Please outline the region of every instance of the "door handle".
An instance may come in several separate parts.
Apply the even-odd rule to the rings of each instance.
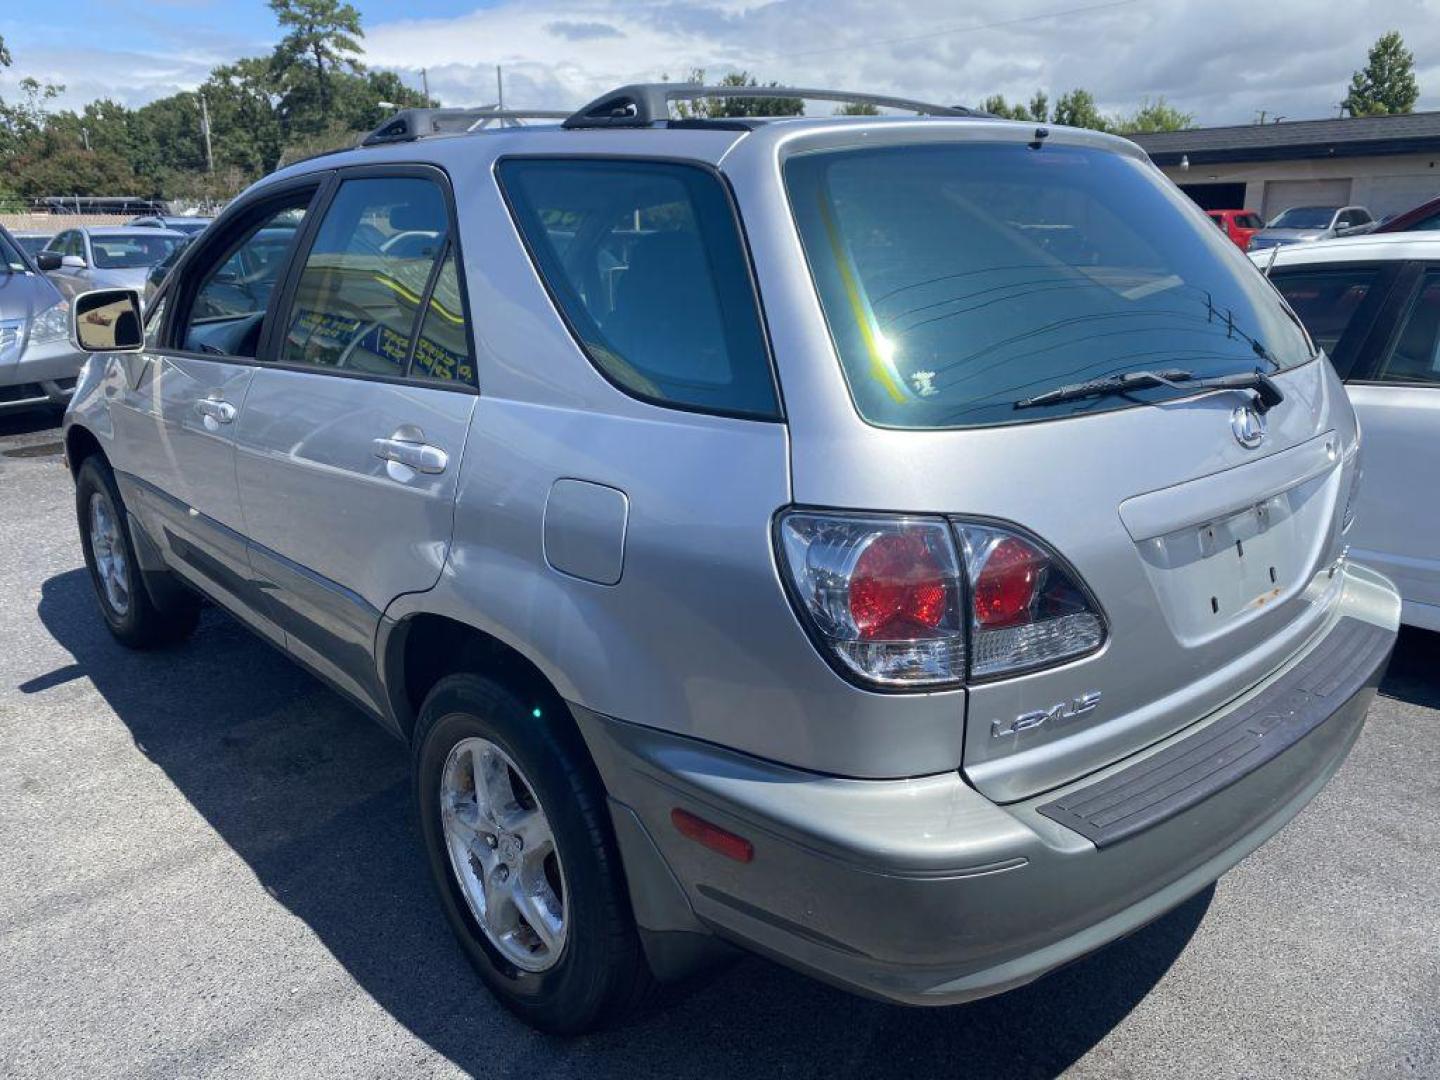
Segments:
[[[204,416],[222,424],[229,424],[235,419],[236,409],[234,405],[217,397],[207,397],[197,399],[195,408]]]
[[[377,438],[373,440],[373,453],[378,458],[403,465],[420,473],[431,474],[442,474],[448,466],[448,456],[444,450],[425,442],[423,432],[411,425],[406,425],[387,438]]]

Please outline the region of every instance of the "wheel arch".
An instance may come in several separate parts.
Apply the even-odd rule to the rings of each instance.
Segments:
[[[399,732],[408,742],[413,732],[420,707],[431,688],[444,676],[465,671],[495,679],[531,703],[531,707],[574,727],[574,722],[563,697],[552,681],[532,659],[491,633],[446,615],[420,611],[395,621],[382,633],[381,662],[386,695]]]
[[[86,426],[77,423],[71,424],[64,436],[65,460],[73,479],[78,477],[79,469],[87,458],[97,454],[103,459],[108,460],[99,438]]]

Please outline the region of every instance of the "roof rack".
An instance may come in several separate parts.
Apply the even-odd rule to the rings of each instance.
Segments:
[[[399,111],[365,137],[360,145],[371,146],[410,141],[441,134],[462,133],[482,129],[494,122],[504,127],[523,126],[523,121],[532,119],[565,120],[571,114],[562,110],[510,110],[491,105],[472,108],[412,108]]]
[[[670,120],[669,102],[710,98],[793,98],[869,105],[899,109],[932,116],[985,116],[989,114],[961,106],[946,106],[903,98],[842,91],[774,86],[708,86],[691,83],[631,84],[607,93],[567,118],[561,126],[568,128],[644,127]]]

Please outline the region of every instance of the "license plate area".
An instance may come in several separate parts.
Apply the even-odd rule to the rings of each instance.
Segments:
[[[1298,593],[1314,573],[1325,531],[1324,478],[1320,477],[1203,524],[1180,529],[1137,545],[1162,609],[1177,637],[1188,644],[1203,642]]]

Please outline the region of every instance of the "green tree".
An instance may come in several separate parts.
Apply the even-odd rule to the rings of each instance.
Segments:
[[[274,170],[283,151],[284,137],[267,59],[243,58],[233,63],[215,68],[199,90],[205,97],[210,116],[213,149],[216,171],[233,169],[240,175],[252,180]]]
[[[1047,94],[1042,90],[1037,89],[1030,102],[1029,107],[1030,119],[1043,124],[1049,120],[1049,100]]]
[[[980,107],[983,111],[1002,118],[1026,121],[1033,119],[1025,105],[1018,102],[1012,106],[1007,101],[1003,95],[993,94],[983,100]]]
[[[1194,128],[1194,114],[1182,112],[1169,104],[1163,95],[1153,100],[1147,98],[1143,100],[1140,107],[1134,114],[1118,116],[1111,121],[1112,130],[1128,133],[1147,133],[1184,130]]]
[[[803,99],[784,97],[759,97],[725,98],[716,97],[676,103],[677,112],[683,118],[736,118],[770,116],[789,116],[802,115],[804,111]],[[717,85],[729,87],[757,87],[761,85],[748,71],[728,73]],[[686,81],[703,85],[705,81],[705,70],[696,68],[691,71]],[[781,85],[772,81],[763,85],[773,87]]]
[[[1381,36],[1370,49],[1365,68],[1353,74],[1347,96],[1343,104],[1352,116],[1366,116],[1411,113],[1419,96],[1419,89],[1414,70],[1414,55],[1406,48],[1399,31],[1390,31]]]
[[[273,77],[284,95],[297,94],[297,103],[312,104],[321,119],[328,113],[332,96],[332,76],[343,69],[358,73],[364,68],[358,59],[361,48],[358,39],[364,36],[358,10],[345,0],[268,0],[280,26],[286,33],[276,48],[272,61]],[[308,90],[301,92],[302,86],[308,83]]]
[[[1110,130],[1110,122],[1100,112],[1093,96],[1089,91],[1078,88],[1061,95],[1055,105],[1053,120],[1056,124],[1105,131]]]
[[[0,99],[0,158],[17,155],[31,148],[43,135],[47,119],[47,104],[64,91],[63,85],[43,84],[30,76],[20,81],[21,99],[13,104]]]
[[[850,116],[880,116],[880,109],[874,104],[867,102],[850,102],[841,105],[835,111],[835,115]]]
[[[0,67],[8,67],[12,65],[12,56],[5,43],[3,36],[0,36]]]
[[[14,159],[7,168],[7,183],[19,196],[31,198],[52,195],[135,195],[148,194],[122,156],[112,153],[99,153],[72,146],[47,151],[30,152]]]

